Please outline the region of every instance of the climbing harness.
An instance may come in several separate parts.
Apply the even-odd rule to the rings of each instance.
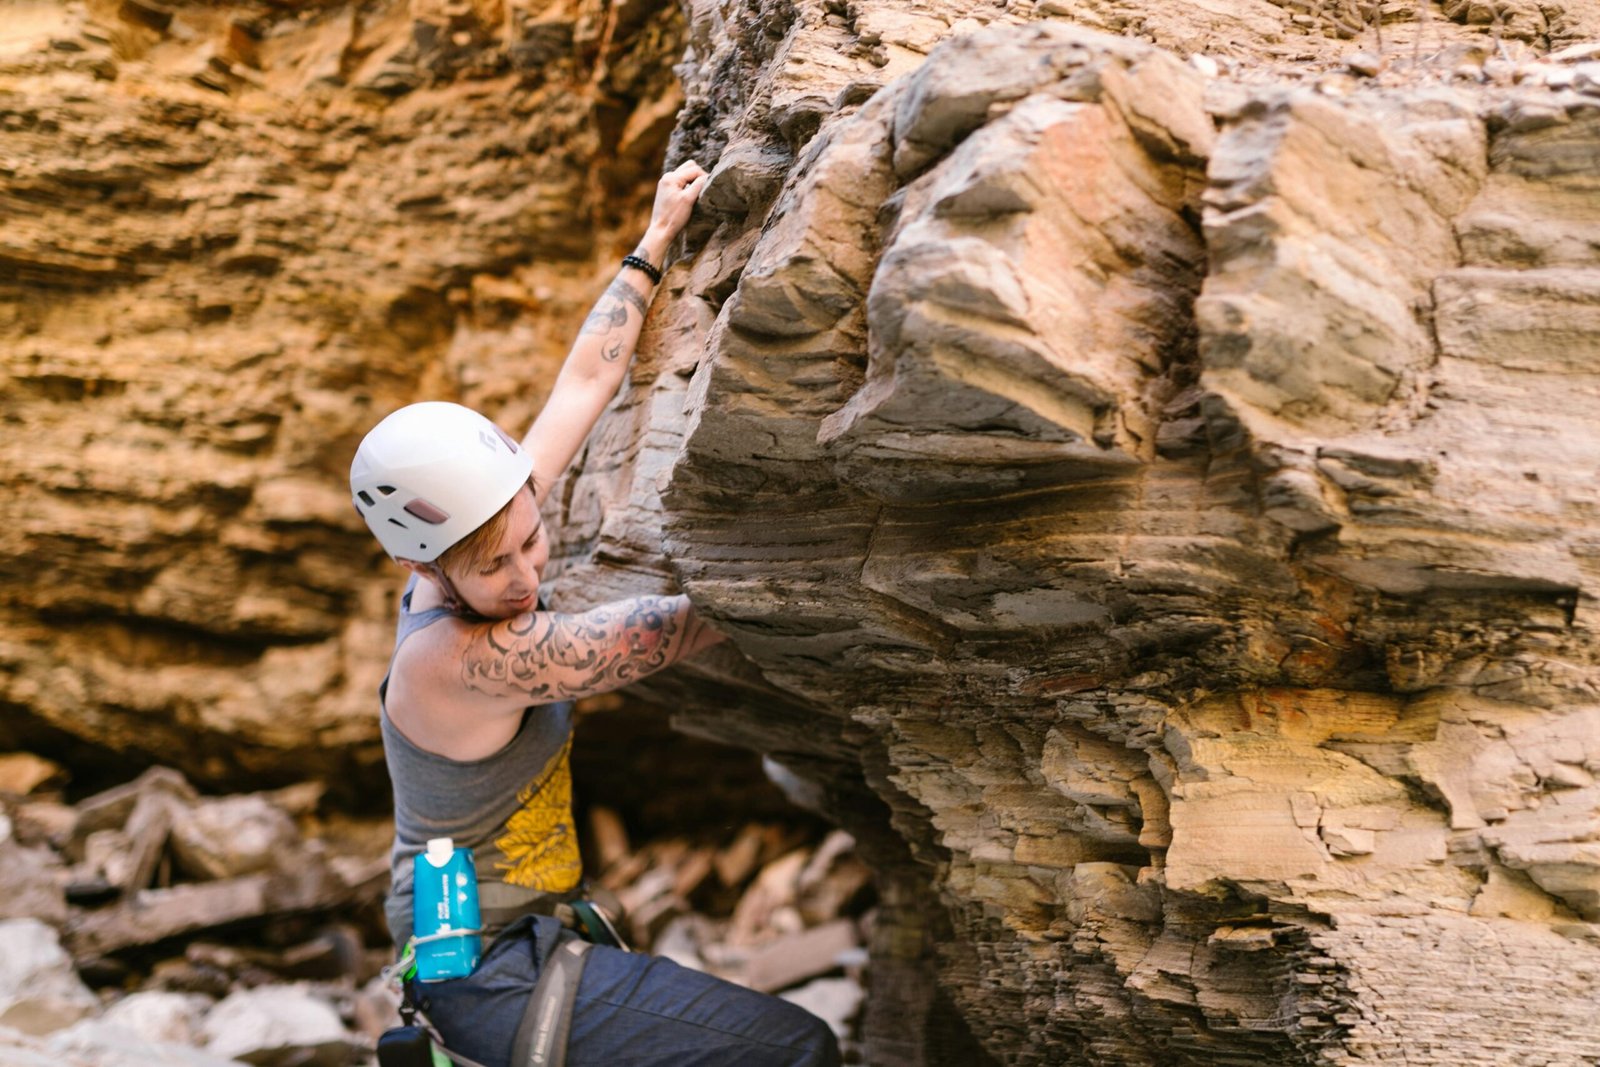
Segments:
[[[416,973],[415,946],[429,941],[474,934],[481,934],[481,930],[451,930],[421,937],[412,936],[407,942],[398,960],[380,972],[384,985],[398,989],[402,998],[399,1009],[402,1025],[385,1031],[378,1040],[376,1051],[380,1067],[447,1067],[452,1063],[465,1067],[484,1067],[474,1061],[448,1050],[429,1020],[420,1011],[413,994],[413,984]]]
[[[599,900],[577,899],[556,907],[555,915],[565,927],[573,930],[588,943],[632,951],[614,924],[605,906]],[[570,922],[565,911],[571,911]],[[613,909],[620,911],[620,905]]]
[[[564,1067],[573,1009],[586,955],[592,946],[586,941],[575,937],[560,944],[551,954],[532,992],[514,1040],[512,1062],[513,1067]]]
[[[591,900],[575,900],[554,906],[553,914],[563,925],[562,935],[546,962],[530,995],[514,1039],[511,1067],[564,1067],[574,1004],[587,953],[594,943],[630,951],[604,907]],[[437,939],[482,934],[483,930],[452,930],[409,939],[396,962],[382,971],[384,984],[399,988],[401,1025],[384,1032],[377,1044],[378,1067],[485,1067],[477,1062],[447,1048],[441,1036],[419,1007],[414,991],[416,970],[415,946]]]

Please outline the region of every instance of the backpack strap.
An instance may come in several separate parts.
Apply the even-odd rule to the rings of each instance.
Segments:
[[[513,1044],[512,1067],[564,1067],[573,1009],[589,943],[569,935],[551,953],[530,996]]]

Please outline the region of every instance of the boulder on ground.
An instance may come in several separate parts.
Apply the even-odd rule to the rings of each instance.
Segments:
[[[127,1026],[101,1019],[86,1019],[51,1036],[43,1043],[56,1067],[66,1064],[87,1067],[245,1067],[244,1063],[170,1041],[154,1040]]]
[[[78,976],[54,929],[36,918],[18,918],[0,922],[0,1024],[28,1034],[46,1034],[67,1027],[99,1009],[99,1001]]]
[[[336,1009],[302,985],[270,986],[235,992],[224,999],[208,1014],[200,1029],[208,1053],[242,1060],[263,1067],[344,1067],[361,1052],[358,1044],[347,1032]]]
[[[825,1021],[842,1041],[851,1035],[851,1021],[857,1016],[866,995],[859,981],[849,977],[830,977],[816,979],[804,985],[780,994],[781,999],[794,1003]]]
[[[300,848],[300,835],[289,815],[260,795],[246,794],[213,799],[174,810],[170,841],[174,854],[184,869],[201,879],[225,879],[280,867],[285,856]]]
[[[60,877],[65,868],[56,855],[46,848],[30,848],[11,839],[0,841],[0,919],[15,919],[30,918],[53,924],[63,923],[67,916]]]
[[[205,1014],[214,1003],[212,998],[199,994],[160,990],[132,993],[109,1006],[101,1017],[104,1022],[126,1028],[146,1041],[197,1045],[200,1026]]]

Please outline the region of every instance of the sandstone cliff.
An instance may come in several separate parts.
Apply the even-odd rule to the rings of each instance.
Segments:
[[[630,193],[662,147],[716,168],[702,212],[656,304],[630,384],[559,493],[561,606],[678,583],[734,637],[732,648],[656,686],[686,727],[767,751],[856,836],[881,889],[866,1037],[873,1063],[1592,1063],[1600,1053],[1600,717],[1595,660],[1600,228],[1599,16],[1589,5],[1023,2],[698,2],[687,6],[462,4],[260,11],[249,32],[209,9],[97,8],[6,63],[6,121],[29,150],[6,174],[8,283],[29,296],[8,312],[7,459],[23,522],[4,533],[6,701],[20,739],[56,731],[157,749],[192,744],[197,773],[269,772],[313,748],[324,767],[372,759],[369,690],[381,668],[391,588],[342,498],[342,463],[372,415],[416,395],[454,394],[519,424],[637,206]]]
[[[0,272],[8,516],[0,541],[2,704],[13,744],[87,737],[136,761],[169,761],[216,787],[280,776],[289,765],[382,786],[371,704],[391,630],[393,583],[354,525],[344,483],[355,442],[375,418],[417,396],[465,396],[512,424],[529,422],[613,258],[634,238],[682,95],[670,65],[682,53],[682,15],[665,5],[247,4],[44,3],[11,4],[0,32],[0,104],[5,132]]]

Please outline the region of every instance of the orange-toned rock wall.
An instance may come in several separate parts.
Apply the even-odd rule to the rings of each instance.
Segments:
[[[656,166],[692,155],[714,175],[654,307],[629,381],[546,516],[561,531],[551,588],[559,609],[680,585],[733,642],[650,686],[684,727],[765,751],[784,780],[850,830],[879,878],[866,1044],[879,1064],[1590,1064],[1600,1053],[1600,677],[1595,644],[1600,303],[1600,13],[1582,2],[1161,4],[1111,0],[694,0],[686,5],[481,3],[168,8],[133,0],[100,8],[34,4],[0,33],[4,284],[6,469],[0,698],[16,741],[67,736],[180,765],[204,780],[312,772],[375,780],[370,692],[382,670],[395,585],[344,500],[344,466],[362,429],[389,408],[424,395],[464,399],[521,428],[614,256],[631,240]]]
[[[673,5],[588,3],[152,4],[11,4],[0,37],[0,117],[6,145],[0,177],[0,339],[7,522],[0,536],[0,693],[13,743],[68,734],[130,761],[175,763],[202,781],[233,788],[307,771],[355,774],[381,786],[372,696],[387,654],[394,583],[348,503],[344,480],[355,442],[380,415],[418,396],[480,404],[511,426],[531,420],[585,310],[638,230],[682,95],[670,66],[682,54],[683,18]]]

